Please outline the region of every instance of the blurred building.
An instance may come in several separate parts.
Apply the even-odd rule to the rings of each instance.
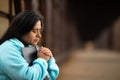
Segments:
[[[48,47],[52,50],[54,55],[57,56],[62,57],[62,55],[65,56],[67,51],[73,47],[76,46],[77,42],[76,32],[74,28],[74,24],[68,22],[67,18],[66,17],[66,0],[0,0],[0,38],[4,34],[10,23],[14,17],[15,16],[20,12],[26,10],[33,10],[37,13],[41,13],[44,17],[45,26],[43,36],[43,40],[42,44]]]
[[[12,19],[20,12],[26,10],[33,10],[37,13],[41,13],[44,17],[45,27],[43,35],[43,40],[42,44],[50,48],[53,52],[55,56],[57,56],[62,57],[66,55],[67,51],[68,51],[77,47],[82,48],[86,42],[92,41],[92,44],[93,42],[95,48],[115,50],[119,51],[120,49],[120,16],[120,8],[119,4],[115,4],[111,2],[104,2],[94,1],[92,2],[88,0],[89,1],[80,0],[76,1],[72,0],[0,0],[0,37],[2,37],[2,36],[8,27]],[[106,23],[110,25],[103,24]],[[112,18],[109,17],[113,16],[112,17]]]

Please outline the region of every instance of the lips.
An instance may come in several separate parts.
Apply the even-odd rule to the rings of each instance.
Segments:
[[[33,39],[35,40],[33,41],[38,43],[39,41],[39,39]]]

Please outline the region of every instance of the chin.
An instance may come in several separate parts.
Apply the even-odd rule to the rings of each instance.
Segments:
[[[34,46],[38,44],[36,43],[31,44],[34,45]]]

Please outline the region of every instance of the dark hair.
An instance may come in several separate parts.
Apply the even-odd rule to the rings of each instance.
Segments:
[[[35,12],[30,10],[29,12],[29,10],[25,10],[25,11],[20,12],[12,21],[8,29],[1,39],[0,41],[0,45],[1,44],[5,41],[11,38],[18,38],[18,39],[22,36],[30,32],[33,28],[37,21],[40,20],[41,21],[41,25],[43,28],[43,15],[42,17],[39,13],[39,15],[35,13]]]

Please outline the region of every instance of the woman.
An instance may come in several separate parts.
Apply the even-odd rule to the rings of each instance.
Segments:
[[[41,37],[41,33],[40,33],[43,27],[43,20],[42,16],[38,16],[37,14],[32,11],[24,11],[20,13],[13,19],[13,20],[10,26],[4,36],[1,38],[0,43],[0,80],[44,80],[48,75],[50,76],[49,80],[55,80],[57,77],[59,73],[59,69],[56,63],[51,51],[47,48],[45,47],[41,47],[39,51],[37,53],[37,59],[34,60],[31,66],[29,66],[29,65],[22,55],[22,48],[23,48],[27,45],[37,45]]]

